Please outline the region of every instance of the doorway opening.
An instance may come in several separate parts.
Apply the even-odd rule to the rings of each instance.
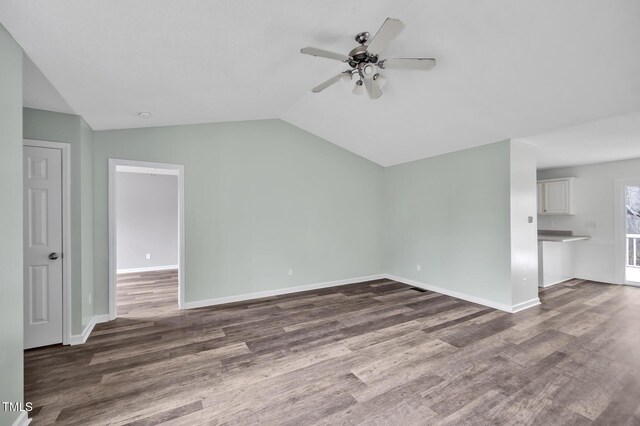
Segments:
[[[625,268],[625,282],[634,285],[640,285],[640,182],[632,184],[628,184],[624,186],[625,220],[625,241],[626,245],[625,256],[626,261]]]
[[[110,320],[120,316],[136,318],[162,315],[182,308],[184,304],[184,258],[183,167],[178,165],[127,160],[109,159],[109,200],[110,290],[109,305]]]

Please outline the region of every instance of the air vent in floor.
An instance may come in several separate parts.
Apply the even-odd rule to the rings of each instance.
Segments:
[[[412,290],[423,293],[427,291],[427,290],[419,288],[413,287],[411,287]]]

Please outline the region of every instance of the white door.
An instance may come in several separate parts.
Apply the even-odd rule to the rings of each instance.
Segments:
[[[545,182],[544,187],[544,199],[545,203],[544,208],[544,212],[548,214],[569,214],[569,181],[565,180],[557,181]]]
[[[24,217],[23,233],[24,237],[24,345],[25,349],[59,343],[63,342],[62,247],[62,151],[57,149],[24,146],[23,151],[23,195]]]

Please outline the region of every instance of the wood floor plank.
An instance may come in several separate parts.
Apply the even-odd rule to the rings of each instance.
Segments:
[[[177,307],[177,270],[123,274],[118,279],[118,320],[97,325],[86,344],[72,347],[54,346],[25,351],[25,400],[34,403],[33,425],[138,425],[305,424],[342,425],[371,424],[433,425],[541,425],[588,424],[633,425],[640,423],[640,332],[640,289],[575,279],[540,291],[541,305],[513,315],[429,291],[423,293],[403,284],[384,279],[180,312]]]
[[[174,419],[202,410],[202,402],[199,400],[192,403],[143,418],[125,423],[125,426],[151,426],[166,422],[170,420]]]

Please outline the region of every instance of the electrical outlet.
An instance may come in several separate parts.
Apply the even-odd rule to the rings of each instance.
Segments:
[[[527,279],[525,278],[522,279],[522,284],[523,288],[526,288]]]
[[[88,296],[88,303],[91,304],[92,304],[92,293],[89,293]]]
[[[146,258],[148,261],[151,257],[151,254],[149,253],[146,254]]]
[[[291,269],[288,269],[288,274],[289,276],[293,276],[293,269],[289,268]]]
[[[421,270],[421,265],[419,264],[416,265],[416,269],[419,273]]]

